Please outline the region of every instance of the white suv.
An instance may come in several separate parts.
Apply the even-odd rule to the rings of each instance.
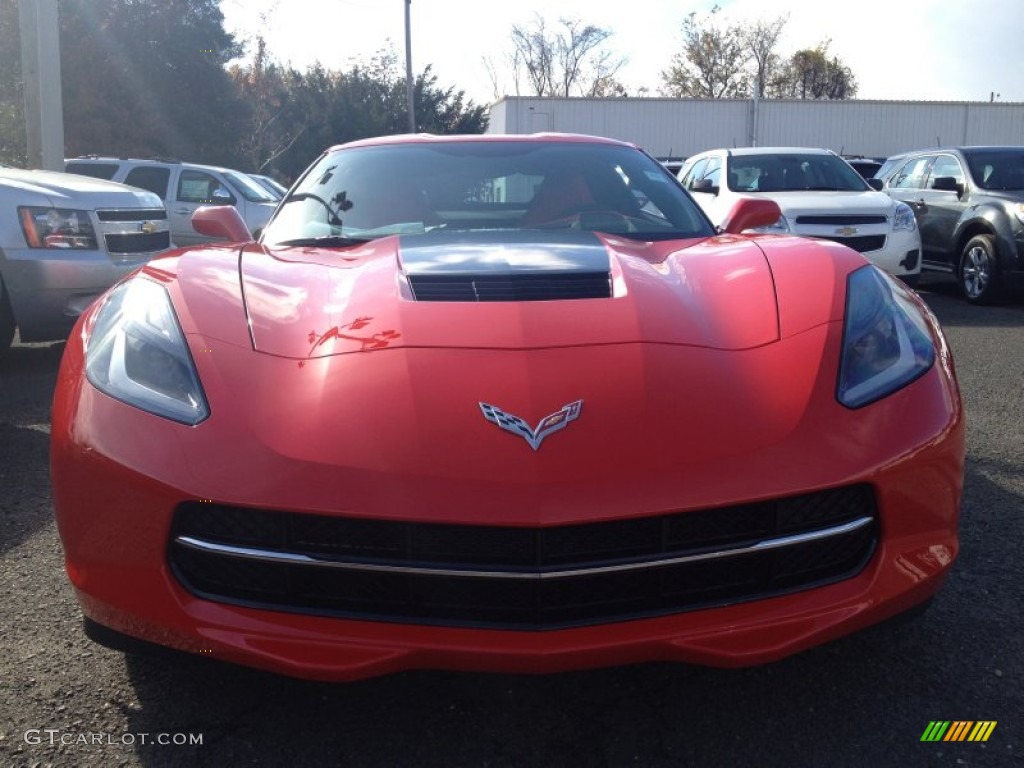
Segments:
[[[720,224],[738,197],[767,197],[779,205],[782,215],[776,224],[760,231],[783,233],[832,240],[851,247],[877,266],[911,284],[916,283],[921,267],[921,240],[912,209],[874,188],[837,154],[825,149],[803,148],[759,147],[711,150],[689,157],[678,173],[678,178],[716,226]]]
[[[174,244],[181,247],[208,242],[212,239],[200,234],[192,226],[191,217],[196,209],[205,205],[233,205],[238,210],[250,231],[255,235],[266,225],[276,207],[277,198],[246,174],[226,168],[173,161],[113,158],[89,156],[64,161],[66,172],[112,180],[154,192],[163,200],[167,210]]]

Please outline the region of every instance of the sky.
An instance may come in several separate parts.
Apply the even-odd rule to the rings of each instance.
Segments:
[[[963,0],[864,0],[840,4],[826,0],[719,0],[723,17],[735,22],[787,17],[778,51],[785,56],[829,40],[829,51],[851,68],[859,87],[857,98],[892,100],[1003,101],[1024,102],[1024,48],[1019,41],[1024,25],[1023,0],[986,0],[985,4]],[[681,25],[691,10],[703,15],[715,3],[702,0],[645,0],[641,3],[606,0],[411,0],[410,8],[413,72],[420,73],[429,63],[440,87],[460,89],[477,104],[490,104],[501,95],[516,95],[515,83],[505,62],[511,49],[510,32],[514,24],[528,25],[538,13],[552,26],[561,18],[572,18],[613,31],[606,49],[628,60],[617,76],[633,96],[646,87],[650,96],[659,96],[660,77],[682,45]],[[329,69],[345,69],[391,46],[405,66],[405,0],[221,0],[227,29],[245,42],[261,31],[274,58],[301,70],[318,61]],[[524,82],[519,95],[531,95]],[[494,77],[488,72],[487,60],[493,65]]]

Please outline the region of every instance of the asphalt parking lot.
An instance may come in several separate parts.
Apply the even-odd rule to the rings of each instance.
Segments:
[[[939,318],[953,348],[968,417],[968,463],[961,523],[961,554],[950,579],[928,612],[909,621],[874,628],[766,667],[727,671],[658,664],[539,677],[433,672],[406,673],[342,686],[302,682],[185,656],[127,657],[94,645],[81,634],[79,610],[64,575],[61,550],[52,516],[47,465],[49,408],[63,345],[17,346],[0,363],[0,765],[5,766],[745,766],[1024,766],[1024,586],[1020,555],[1024,532],[1024,301],[984,309],[965,305],[944,282],[925,282],[921,292]],[[933,720],[997,721],[987,743],[921,742],[925,728]]]

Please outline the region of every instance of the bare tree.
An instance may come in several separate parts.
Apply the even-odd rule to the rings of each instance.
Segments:
[[[690,13],[683,25],[684,50],[673,57],[671,67],[662,73],[664,93],[671,96],[697,98],[731,98],[747,95],[747,75],[746,66],[751,56],[746,43],[742,27],[718,21],[715,17],[722,9],[717,5],[702,19],[694,12]]]
[[[741,37],[750,56],[753,78],[758,96],[770,96],[773,84],[778,78],[778,73],[782,66],[780,58],[776,51],[781,34],[788,20],[788,15],[778,17],[773,20],[761,19],[743,29]]]
[[[536,13],[530,26],[514,25],[512,29],[513,54],[510,58],[514,70],[525,68],[527,80],[537,96],[571,96],[574,92],[583,95],[599,95],[607,91],[619,70],[627,62],[604,47],[613,33],[609,30],[575,19],[559,19],[560,29],[550,31],[543,17]]]

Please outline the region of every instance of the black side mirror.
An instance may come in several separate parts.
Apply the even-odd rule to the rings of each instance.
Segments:
[[[880,191],[883,189],[884,184],[882,179],[876,178],[865,179],[867,183],[873,190]]]
[[[717,195],[719,191],[719,187],[712,184],[711,179],[703,178],[692,182],[691,191],[696,192],[716,194]]]
[[[931,189],[942,191],[951,191],[956,193],[958,197],[962,197],[964,190],[964,185],[956,180],[955,177],[936,177],[931,185]]]

